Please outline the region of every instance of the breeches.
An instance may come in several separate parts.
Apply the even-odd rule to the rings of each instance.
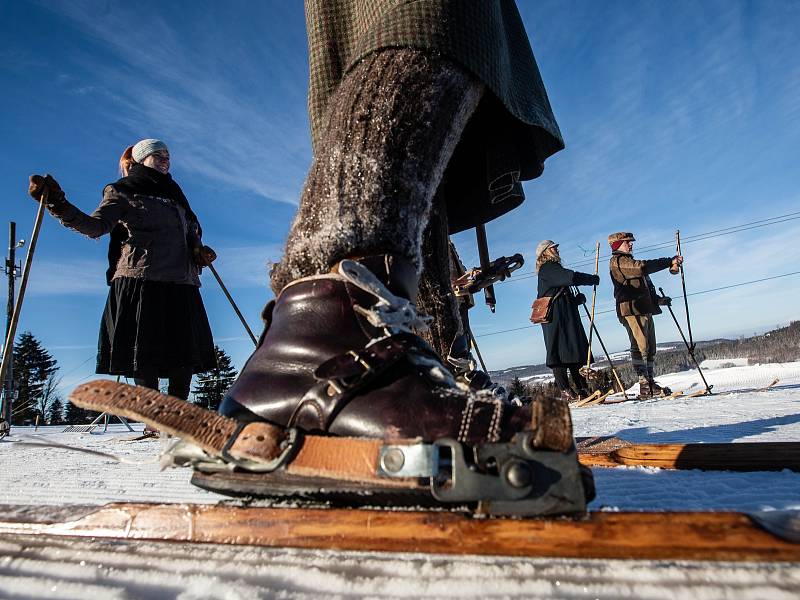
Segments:
[[[656,341],[654,321],[652,315],[639,315],[635,316],[625,316],[620,319],[628,334],[630,342],[630,349],[632,364],[635,370],[638,375],[647,375],[648,367],[654,363],[656,352]]]

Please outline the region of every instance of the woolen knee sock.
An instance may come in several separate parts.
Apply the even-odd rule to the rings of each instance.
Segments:
[[[443,58],[422,50],[403,48],[384,50],[367,56],[348,73],[332,96],[328,107],[327,126],[316,149],[316,154],[301,197],[299,209],[289,233],[283,258],[271,270],[271,287],[276,294],[291,281],[299,278],[328,272],[335,263],[345,258],[383,254],[395,254],[411,260],[419,271],[422,263],[421,244],[433,198],[447,164],[467,122],[477,106],[484,87],[463,69]]]

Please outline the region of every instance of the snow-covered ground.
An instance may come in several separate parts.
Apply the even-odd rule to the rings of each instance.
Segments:
[[[0,598],[84,598],[91,595],[106,598],[185,598],[318,597],[321,591],[334,597],[549,597],[578,598],[612,597],[795,598],[800,590],[800,565],[683,565],[676,563],[538,560],[412,556],[149,544],[137,546],[137,557],[128,543],[52,540],[47,542],[10,537],[0,539]],[[106,433],[62,433],[60,428],[17,428],[0,445],[0,504],[101,504],[118,501],[217,503],[224,497],[191,487],[187,470],[159,470],[158,455],[164,441],[129,441],[133,435],[117,424]],[[716,395],[593,406],[573,411],[576,436],[614,435],[636,442],[800,441],[800,362],[794,363],[703,369]],[[598,494],[592,510],[711,509],[753,510],[800,509],[800,475],[789,471],[744,473],[684,471],[626,467],[594,470]],[[659,383],[689,393],[702,388],[697,371],[660,376]],[[48,442],[107,453],[124,459],[124,463],[59,447],[29,446],[24,443]]]
[[[540,374],[524,377],[520,377],[519,379],[524,382],[528,384],[545,384],[554,381],[554,377],[552,373],[548,373],[546,374]]]

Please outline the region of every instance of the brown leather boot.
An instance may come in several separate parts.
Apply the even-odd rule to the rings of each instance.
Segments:
[[[436,353],[411,329],[425,325],[411,301],[416,294],[416,274],[410,263],[392,256],[379,256],[356,261],[341,261],[332,273],[300,279],[288,285],[265,310],[266,328],[259,345],[221,405],[219,413],[244,421],[256,420],[340,436],[370,437],[383,439],[420,438],[425,442],[447,437],[470,443],[510,440],[515,433],[525,430],[535,431],[533,446],[561,451],[573,447],[572,426],[568,408],[558,401],[543,399],[527,407],[512,406],[501,397],[488,391],[471,391],[457,384]]]
[[[566,404],[570,404],[576,402],[580,399],[578,395],[576,395],[574,391],[570,389],[571,390],[562,390],[560,394],[560,400]]]
[[[649,387],[651,396],[665,396],[671,394],[671,390],[667,387],[663,387],[654,380],[649,380]]]

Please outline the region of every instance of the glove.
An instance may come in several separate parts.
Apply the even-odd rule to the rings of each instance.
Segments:
[[[587,300],[586,296],[582,293],[579,292],[575,297],[576,304],[580,305],[584,304],[588,301]]]
[[[29,195],[40,203],[44,198],[46,207],[55,214],[66,205],[66,201],[65,194],[56,180],[50,174],[44,176],[38,175],[31,175],[29,179]]]
[[[593,281],[592,280],[592,285],[599,285],[600,283],[600,279],[599,275],[592,275]]]
[[[660,306],[671,306],[672,300],[670,297],[662,296],[658,298],[657,304]]]
[[[202,267],[209,266],[217,257],[217,256],[213,249],[208,246],[201,246],[199,247],[195,247],[193,251],[193,257],[196,264]]]
[[[669,267],[669,271],[672,275],[680,273],[680,266],[683,262],[683,256],[677,255],[673,257],[671,266]]]

